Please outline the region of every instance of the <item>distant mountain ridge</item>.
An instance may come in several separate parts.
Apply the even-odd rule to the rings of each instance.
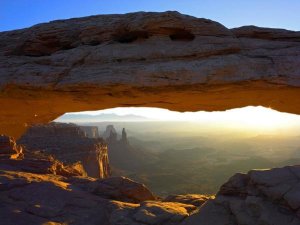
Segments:
[[[66,114],[62,116],[55,120],[55,121],[60,122],[90,122],[107,121],[111,122],[116,121],[147,121],[151,119],[149,118],[132,114],[123,115],[119,115],[112,113],[102,113],[97,115],[81,114]]]

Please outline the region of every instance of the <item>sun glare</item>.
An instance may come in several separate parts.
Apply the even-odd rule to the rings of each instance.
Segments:
[[[112,115],[125,116],[121,121],[126,121],[126,116],[131,115],[140,117],[139,121],[184,121],[204,123],[217,123],[221,125],[233,127],[239,127],[253,129],[275,129],[293,126],[297,124],[300,125],[300,116],[292,114],[279,112],[270,108],[266,108],[261,106],[253,107],[255,106],[248,106],[248,107],[233,109],[225,111],[219,111],[209,112],[205,111],[191,112],[181,112],[171,111],[166,109],[145,107],[121,107],[96,111],[88,111],[72,113],[68,113],[56,120],[57,121],[66,122],[66,117],[68,117],[69,122],[76,121],[76,115],[87,115],[95,117],[101,115]],[[127,119],[127,121],[134,121],[134,119]],[[103,121],[100,116],[99,118],[99,122]],[[74,119],[72,119],[74,115]]]

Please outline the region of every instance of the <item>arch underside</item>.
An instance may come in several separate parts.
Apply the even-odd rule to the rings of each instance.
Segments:
[[[270,107],[279,111],[300,114],[300,33],[286,30],[251,27],[228,29],[217,22],[192,17],[173,12],[163,13],[138,13],[119,15],[96,16],[41,24],[27,29],[0,33],[0,133],[16,137],[20,136],[30,124],[47,123],[67,112],[94,110],[124,106],[138,106],[159,107],[179,111],[217,111],[252,105]]]
[[[186,86],[140,88],[124,86],[117,86],[94,89],[90,92],[82,91],[74,92],[30,90],[17,89],[13,93],[9,93],[0,99],[1,108],[0,113],[1,122],[0,127],[0,133],[18,137],[24,132],[29,125],[39,123],[47,123],[68,112],[95,110],[117,107],[140,107],[144,106],[151,107],[158,107],[178,111],[197,111],[201,110],[210,111],[220,111],[252,105],[253,106],[264,106],[284,112],[300,114],[300,88],[289,88],[284,86],[272,85],[261,82],[246,82],[237,84],[223,85],[218,85],[206,87]]]

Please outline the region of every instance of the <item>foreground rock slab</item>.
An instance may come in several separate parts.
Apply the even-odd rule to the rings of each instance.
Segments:
[[[253,170],[245,174],[237,174],[230,178],[228,182],[223,185],[214,200],[209,200],[191,216],[182,223],[182,225],[209,225],[240,224],[253,225],[257,224],[276,225],[300,225],[300,219],[299,209],[300,205],[300,194],[299,190],[300,180],[300,166],[288,166],[283,168],[278,168],[266,170]]]
[[[254,225],[258,224],[271,225],[300,225],[300,166],[292,166],[263,170],[253,170],[245,174],[235,174],[222,186],[215,197],[196,194],[173,195],[161,200],[157,197],[144,185],[123,177],[112,177],[104,179],[96,179],[82,175],[76,167],[66,167],[59,161],[47,158],[42,154],[24,152],[20,158],[7,157],[8,152],[14,156],[16,150],[21,150],[12,138],[1,136],[0,163],[0,224],[6,225],[27,224],[72,224],[79,225],[83,224],[124,225],[220,225],[228,224],[233,225]]]
[[[158,200],[142,185],[125,178],[118,177],[101,180],[85,177],[67,177],[51,174],[40,174],[17,171],[0,170],[0,213],[1,219],[0,224],[40,224],[53,222],[59,224],[80,224],[135,225],[158,225],[162,224],[173,225],[222,225],[227,224],[236,225],[240,224],[251,225],[257,224],[276,225],[300,225],[299,208],[299,181],[300,167],[292,166],[262,171],[251,171],[247,174],[236,174],[227,183],[223,185],[215,198],[198,195],[181,195],[171,198],[172,202]],[[199,206],[199,199],[205,200]],[[125,185],[120,186],[120,182]]]

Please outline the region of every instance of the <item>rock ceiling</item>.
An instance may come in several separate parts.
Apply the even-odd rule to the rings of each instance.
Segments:
[[[178,111],[215,110],[223,110],[251,105],[260,105],[281,111],[300,114],[300,32],[250,26],[232,29],[228,29],[219,23],[210,20],[183,15],[176,12],[152,13],[140,12],[122,15],[103,15],[55,21],[38,25],[25,29],[0,33],[0,133],[19,137],[30,124],[50,122],[65,112],[102,109],[120,106],[145,106],[160,107]]]

